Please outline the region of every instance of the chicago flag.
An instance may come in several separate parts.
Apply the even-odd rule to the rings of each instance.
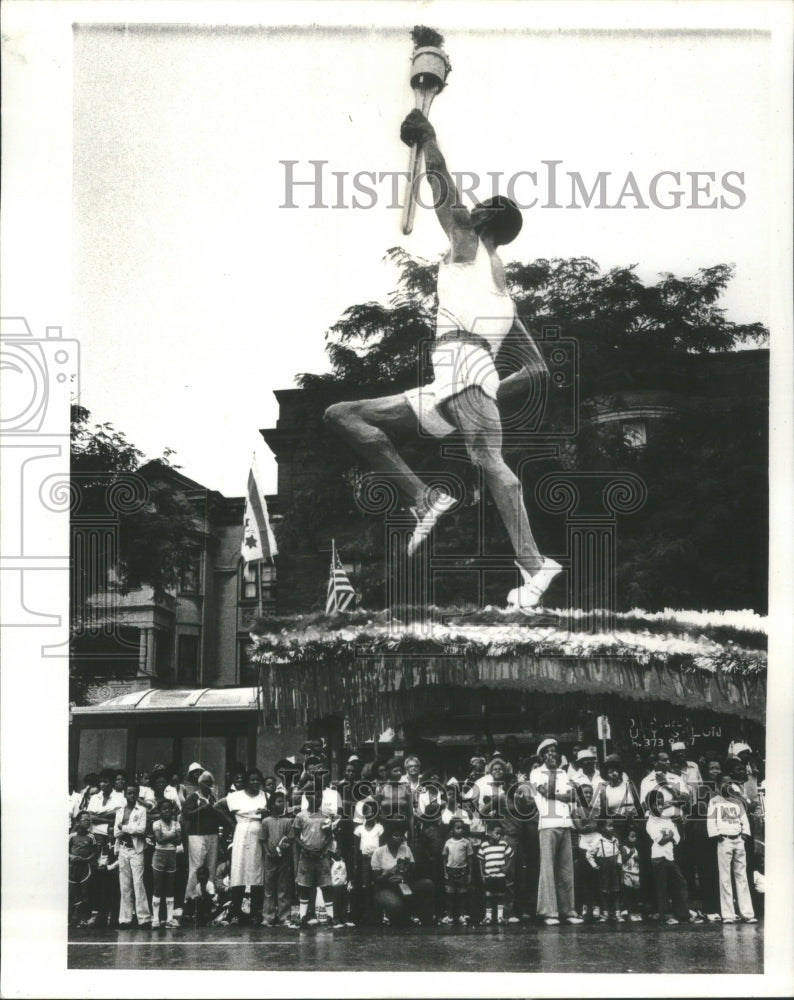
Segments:
[[[277,553],[276,541],[270,525],[264,491],[262,487],[255,456],[254,455],[248,477],[241,553],[246,563],[258,560],[271,560]]]

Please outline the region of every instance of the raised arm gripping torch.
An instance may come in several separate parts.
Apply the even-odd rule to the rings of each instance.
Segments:
[[[450,61],[441,47],[443,43],[443,36],[433,29],[422,26],[415,26],[411,34],[414,42],[410,82],[415,95],[415,105],[427,118],[434,98],[446,86],[446,78],[451,69]],[[407,193],[402,215],[402,232],[406,236],[412,232],[416,203],[415,191],[421,169],[422,157],[421,147],[418,143],[411,146],[408,171],[409,175]]]

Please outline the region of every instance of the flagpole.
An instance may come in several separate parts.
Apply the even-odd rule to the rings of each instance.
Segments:
[[[331,575],[333,578],[336,568],[336,560],[335,539],[332,537],[332,548],[331,571]],[[333,596],[334,604],[333,610],[336,612],[339,610],[336,592],[336,587],[334,586]]]
[[[257,578],[258,600],[258,609],[260,618],[264,616],[263,605],[263,579],[262,568],[264,560],[257,560]]]

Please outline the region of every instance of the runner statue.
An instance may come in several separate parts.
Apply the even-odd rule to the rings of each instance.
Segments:
[[[401,137],[407,145],[422,144],[437,217],[451,244],[439,268],[436,336],[432,352],[434,383],[393,396],[334,404],[325,412],[325,420],[379,472],[390,474],[418,521],[407,548],[410,557],[425,540],[439,517],[454,505],[454,499],[439,489],[429,489],[402,460],[392,440],[417,430],[417,421],[424,432],[441,437],[456,431],[463,437],[471,462],[479,466],[510,537],[524,583],[508,594],[508,607],[533,609],[561,567],[555,560],[542,556],[532,535],[519,481],[502,457],[502,429],[497,400],[549,377],[543,358],[522,321],[507,290],[504,268],[497,249],[515,239],[522,227],[522,215],[514,202],[500,195],[469,209],[465,208],[438,145],[434,128],[417,108],[402,122]],[[493,360],[507,337],[520,340],[522,367],[501,382]]]

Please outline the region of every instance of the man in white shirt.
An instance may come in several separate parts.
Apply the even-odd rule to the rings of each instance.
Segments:
[[[127,786],[124,798],[124,804],[117,810],[114,826],[119,867],[120,895],[119,928],[129,927],[134,913],[139,927],[151,926],[152,918],[143,881],[145,836],[148,816],[146,807],[138,802],[138,784]]]
[[[102,772],[99,778],[99,791],[90,798],[86,807],[91,816],[93,834],[102,845],[112,832],[108,825],[114,822],[118,809],[124,806],[126,801],[123,790],[119,791],[114,788],[114,772],[106,770]]]
[[[648,773],[642,780],[640,787],[640,800],[644,808],[653,808],[657,814],[680,821],[684,810],[688,809],[690,798],[689,788],[684,776],[675,774],[671,769],[670,757],[667,752],[662,750],[657,753]],[[654,790],[657,794],[653,797],[657,805],[653,806],[648,797]]]
[[[602,781],[601,775],[597,765],[597,757],[591,747],[578,750],[574,762],[569,766],[567,771],[569,779],[576,785],[587,783],[591,785],[595,794]]]
[[[699,767],[697,763],[687,759],[687,748],[684,742],[673,742],[670,749],[670,757],[673,771],[683,777],[689,787],[703,783],[703,781]]]
[[[578,924],[583,922],[576,912],[574,898],[571,806],[574,802],[575,788],[567,773],[559,769],[559,752],[556,738],[546,738],[540,744],[537,752],[543,763],[532,771],[529,779],[539,813],[540,873],[538,889],[537,913],[547,926],[559,925],[561,916],[567,923]]]
[[[756,923],[748,882],[745,843],[751,836],[750,824],[744,802],[740,799],[723,797],[722,791],[710,798],[707,821],[707,831],[710,838],[715,838],[717,842],[717,853],[720,887],[720,906],[723,923],[735,923],[737,919],[734,906],[732,876],[735,880],[736,896],[741,917],[745,922]]]

